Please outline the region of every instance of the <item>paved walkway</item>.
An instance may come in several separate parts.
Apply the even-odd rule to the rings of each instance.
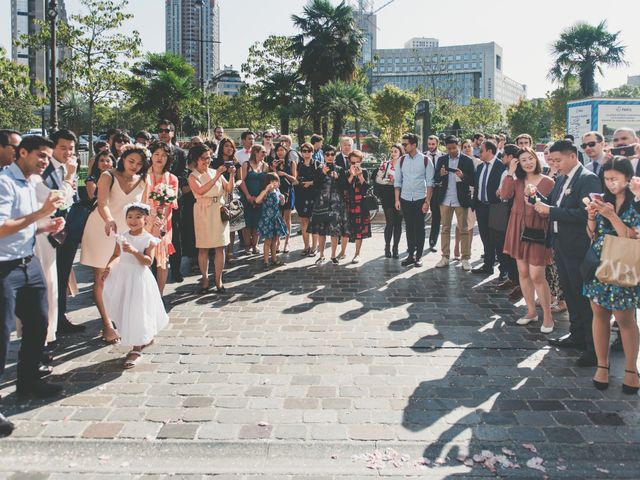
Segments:
[[[591,387],[592,370],[573,367],[577,352],[550,349],[536,325],[521,328],[513,323],[523,311],[494,290],[492,281],[463,272],[455,262],[449,269],[435,270],[438,254],[427,254],[423,268],[406,269],[384,256],[381,229],[376,225],[373,239],[365,241],[361,264],[314,267],[313,260],[299,257],[301,239],[296,236],[285,267],[262,273],[257,257],[235,263],[226,276],[227,294],[196,295],[195,275],[168,289],[171,323],[133,371],[121,371],[122,347],[103,346],[98,337],[99,326],[86,270],[80,270],[81,294],[72,301],[72,319],[88,324],[86,336],[65,337],[53,379],[65,383],[67,395],[57,401],[16,403],[12,371],[0,386],[1,408],[19,427],[11,438],[0,440],[0,479],[70,479],[73,472],[82,478],[166,478],[150,474],[180,474],[193,479],[221,473],[231,478],[352,478],[376,476],[418,476],[430,478],[491,478],[495,477],[523,478],[639,478],[640,398],[621,394],[622,356],[612,357],[612,386],[604,394]],[[472,259],[479,260],[481,243],[476,235]],[[567,330],[566,316],[558,316],[557,330]]]

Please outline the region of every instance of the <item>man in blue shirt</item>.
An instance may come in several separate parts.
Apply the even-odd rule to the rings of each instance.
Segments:
[[[17,367],[17,394],[22,397],[33,396],[43,398],[58,395],[62,390],[61,385],[49,384],[40,379],[38,368],[41,359],[47,331],[48,321],[47,287],[39,260],[33,254],[36,233],[56,234],[63,229],[65,223],[63,217],[53,218],[44,227],[36,228],[36,222],[53,214],[64,202],[64,197],[57,191],[53,191],[39,209],[34,186],[29,181],[30,175],[41,175],[49,164],[53,143],[44,137],[31,136],[22,140],[17,149],[16,161],[0,173],[0,375],[4,372],[11,334],[14,328],[16,316],[22,318],[23,332]],[[0,415],[0,434],[9,434],[13,429],[13,425]]]
[[[404,266],[414,265],[418,267],[422,267],[422,258],[425,240],[425,217],[430,207],[434,174],[434,166],[431,160],[417,150],[418,140],[417,135],[409,133],[402,136],[402,145],[406,153],[400,160],[400,165],[395,170],[394,184],[395,190],[395,209],[401,210],[405,221],[408,250],[408,257],[400,263]]]

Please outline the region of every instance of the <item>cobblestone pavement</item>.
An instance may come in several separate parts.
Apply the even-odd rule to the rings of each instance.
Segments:
[[[52,379],[66,383],[66,397],[51,401],[18,402],[15,397],[13,366],[0,388],[1,410],[18,425],[13,437],[0,440],[0,480],[94,478],[98,479],[233,478],[353,478],[377,476],[419,476],[429,478],[625,478],[640,478],[640,398],[621,394],[622,354],[613,355],[611,387],[603,393],[591,387],[592,370],[573,366],[578,352],[550,349],[536,324],[521,328],[514,323],[524,310],[494,289],[494,281],[463,272],[456,262],[448,269],[434,269],[439,254],[427,254],[423,268],[401,268],[399,261],[384,258],[381,229],[376,225],[373,239],[365,241],[361,264],[315,266],[312,259],[300,258],[301,239],[296,236],[285,267],[262,272],[260,259],[254,257],[234,262],[225,278],[227,294],[197,295],[194,275],[167,288],[171,322],[133,371],[120,369],[124,348],[101,344],[96,309],[92,305],[88,272],[78,268],[82,293],[72,301],[72,320],[88,325],[86,336],[64,337]],[[567,331],[566,315],[557,317],[557,331]],[[479,262],[481,243],[475,236],[473,260]]]

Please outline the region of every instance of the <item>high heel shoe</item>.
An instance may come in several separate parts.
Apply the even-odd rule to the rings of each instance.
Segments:
[[[625,394],[632,395],[636,395],[640,389],[640,387],[633,387],[623,383],[622,386],[622,392]],[[629,370],[625,370],[625,373],[634,373],[638,376],[638,371]]]
[[[601,390],[605,390],[609,387],[609,382],[601,382],[594,379],[592,379],[593,384],[596,389]],[[602,369],[609,370],[609,366],[606,367],[597,365],[597,368]]]
[[[399,259],[399,253],[398,248],[399,247],[395,246],[392,251],[392,258],[395,259]]]

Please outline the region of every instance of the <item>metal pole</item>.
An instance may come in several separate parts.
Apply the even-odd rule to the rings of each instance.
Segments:
[[[205,4],[205,0],[199,0],[198,3],[200,6],[200,53],[200,83],[202,94],[204,100],[205,92],[205,87],[204,50],[204,26]]]
[[[47,12],[48,17],[50,21],[50,76],[50,134],[58,130],[57,94],[57,66],[56,29],[57,7],[57,0],[50,0]]]

